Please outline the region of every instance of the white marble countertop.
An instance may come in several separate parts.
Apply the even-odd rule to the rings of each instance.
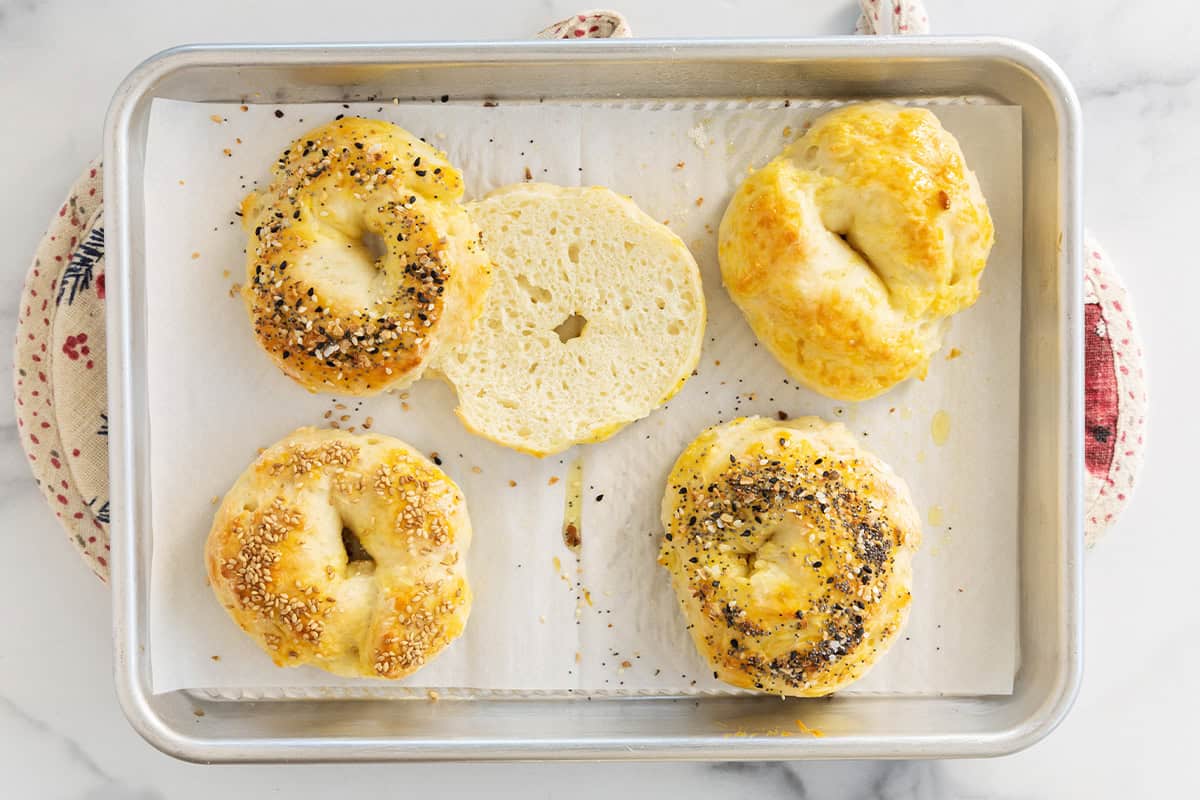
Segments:
[[[112,690],[108,589],[89,575],[43,503],[20,451],[11,404],[0,403],[0,510],[8,555],[0,563],[0,603],[5,642],[0,648],[0,768],[6,797],[192,798],[276,792],[297,798],[332,796],[335,792],[590,798],[629,794],[786,797],[1178,797],[1196,791],[1191,758],[1200,701],[1182,685],[1200,659],[1200,621],[1187,568],[1200,562],[1200,543],[1187,489],[1200,432],[1194,408],[1196,327],[1175,299],[1200,295],[1200,275],[1184,235],[1195,228],[1200,180],[1200,19],[1189,0],[1005,0],[928,0],[935,33],[1000,33],[1042,47],[1065,68],[1078,89],[1085,115],[1086,219],[1117,261],[1133,295],[1148,354],[1152,406],[1147,465],[1135,499],[1117,526],[1087,558],[1086,668],[1081,694],[1068,720],[1045,741],[1018,755],[982,761],[765,764],[231,766],[203,767],[180,763],[151,749],[125,722]],[[81,167],[99,152],[103,114],[115,85],[138,61],[163,48],[186,42],[518,38],[580,8],[570,0],[320,3],[309,0],[196,0],[180,4],[145,0],[0,0],[0,152],[12,155],[0,199],[7,237],[0,262],[0,330],[13,330],[22,281],[36,242]],[[640,36],[831,34],[851,31],[856,13],[851,0],[709,0],[625,1],[622,6]]]

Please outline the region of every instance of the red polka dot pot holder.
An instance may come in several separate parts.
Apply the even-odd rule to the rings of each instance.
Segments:
[[[95,162],[75,184],[42,239],[27,276],[19,311],[14,358],[14,386],[17,423],[20,437],[38,485],[51,508],[92,570],[104,580],[108,574],[109,516],[104,297],[105,291],[101,169]]]

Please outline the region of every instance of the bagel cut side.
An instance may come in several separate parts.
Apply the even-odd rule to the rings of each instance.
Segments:
[[[458,397],[457,415],[470,430],[501,444],[539,457],[561,451],[577,443],[601,441],[669,400],[690,376],[700,356],[705,320],[705,303],[697,263],[681,240],[628,199],[602,187],[578,188],[529,183],[499,189],[467,208],[481,229],[494,265],[493,280],[482,315],[468,341],[446,350],[436,365],[454,387]]]
[[[290,144],[273,166],[273,181],[265,190],[248,195],[242,205],[243,225],[248,234],[246,279],[242,292],[258,343],[284,373],[309,390],[361,396],[406,386],[417,380],[441,348],[466,339],[488,287],[489,262],[477,229],[459,203],[463,190],[461,176],[440,151],[391,123],[348,116],[311,131]]]
[[[829,111],[773,161],[747,178],[736,191],[722,219],[719,234],[719,258],[724,284],[755,333],[790,374],[810,388],[834,399],[853,401],[870,399],[909,377],[923,377],[933,354],[940,348],[949,317],[977,301],[980,280],[994,239],[992,219],[975,175],[969,170],[957,141],[929,110],[873,101]]]

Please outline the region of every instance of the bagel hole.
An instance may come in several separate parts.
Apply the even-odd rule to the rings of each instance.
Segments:
[[[388,252],[388,248],[385,240],[380,234],[370,231],[363,233],[360,240],[363,246],[374,261],[378,261],[384,257]]]
[[[560,339],[560,342],[565,343],[582,335],[587,323],[587,319],[578,313],[574,313],[553,329]]]
[[[341,534],[342,541],[347,557],[348,564],[363,563],[374,563],[374,559],[362,544],[359,538],[349,527],[343,526]]]
[[[848,248],[854,252],[865,262],[869,265],[872,263],[866,255],[849,237],[847,233],[837,233],[836,235],[843,241]]]

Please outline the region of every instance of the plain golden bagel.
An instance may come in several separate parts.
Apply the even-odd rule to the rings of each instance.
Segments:
[[[310,390],[362,396],[405,386],[418,379],[438,350],[466,338],[488,287],[489,263],[477,229],[459,203],[463,190],[461,174],[436,149],[401,128],[386,122],[349,116],[311,131],[290,144],[273,166],[273,180],[265,190],[248,195],[242,205],[243,225],[248,234],[246,279],[241,291],[259,344],[283,372]]]
[[[738,188],[723,217],[719,233],[719,259],[725,286],[756,334],[791,375],[809,387],[832,398],[854,401],[872,398],[909,377],[924,377],[932,354],[940,348],[949,317],[977,301],[980,280],[993,242],[993,225],[977,179],[967,166],[957,141],[929,110],[874,102],[843,107],[822,116],[777,158],[748,177]]]
[[[662,506],[664,533],[659,562],[667,569],[697,649],[720,679],[734,686],[790,696],[822,696],[841,689],[864,675],[892,644],[908,615],[913,557],[920,541],[919,520],[906,485],[885,463],[860,448],[843,426],[809,417],[783,422],[761,418],[742,418],[707,429],[683,451],[670,473]]]
[[[508,447],[539,456],[559,452],[575,444],[600,441],[667,402],[691,375],[701,352],[706,311],[698,264],[678,236],[640,209],[632,200],[603,187],[564,187],[540,183],[525,183],[498,189],[467,208],[482,230],[495,267],[484,310],[468,341],[445,350],[435,365],[455,388],[458,398],[457,415],[470,430]]]
[[[215,596],[231,617],[280,666],[311,665],[342,676],[399,679],[424,666],[464,630],[472,601],[464,566],[472,532],[464,498],[456,485],[436,466],[404,443],[391,437],[302,428],[265,450],[228,491],[217,512],[206,545],[206,567]]]

